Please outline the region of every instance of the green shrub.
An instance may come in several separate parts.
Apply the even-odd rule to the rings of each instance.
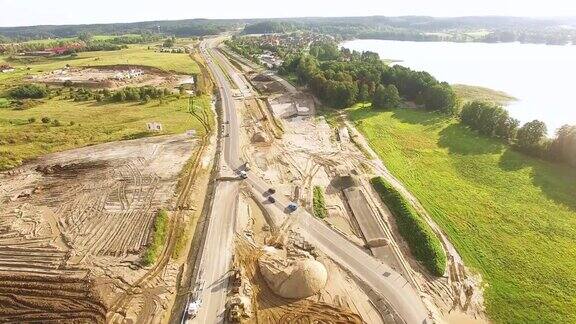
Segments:
[[[52,119],[52,125],[57,127],[62,126],[62,124],[58,119],[54,119],[53,121]]]
[[[430,272],[436,276],[442,276],[446,269],[446,255],[438,238],[429,226],[411,206],[405,198],[393,187],[381,177],[375,177],[370,180],[372,185],[393,214],[396,220],[401,235],[407,242],[413,255],[417,260],[421,261]]]
[[[4,108],[9,107],[10,103],[10,101],[8,99],[4,98],[0,98],[0,108]]]
[[[326,207],[323,189],[319,186],[315,186],[313,189],[313,207],[314,215],[319,218],[324,218],[328,216],[327,208]]]
[[[41,120],[41,122],[45,124],[50,123],[51,119],[48,117],[42,117]]]
[[[31,124],[36,122],[36,118],[32,117],[28,118],[28,123],[30,123]]]
[[[143,256],[142,262],[146,266],[153,265],[164,248],[168,228],[168,222],[169,220],[167,211],[162,209],[158,211],[154,224],[154,229],[152,243],[148,247]]]
[[[9,93],[12,98],[25,99],[37,99],[46,97],[49,93],[47,87],[35,84],[25,84],[16,87],[16,88],[11,89]]]

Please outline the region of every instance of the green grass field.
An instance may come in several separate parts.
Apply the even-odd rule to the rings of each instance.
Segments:
[[[349,110],[349,115],[383,160],[385,164],[419,199],[430,214],[448,235],[469,266],[481,273],[486,284],[485,296],[488,315],[493,321],[501,323],[576,323],[576,171],[557,165],[524,156],[495,141],[481,137],[452,120],[438,114],[409,110],[398,110],[390,112],[373,112],[368,109],[354,108]]]
[[[0,170],[16,166],[25,160],[49,153],[92,144],[151,135],[146,130],[146,123],[154,120],[163,124],[164,134],[182,133],[189,129],[197,129],[199,135],[204,132],[199,123],[189,115],[187,111],[188,99],[166,99],[161,105],[158,100],[154,100],[147,104],[142,104],[137,102],[127,103],[113,103],[99,104],[94,101],[88,102],[75,102],[54,98],[26,110],[14,110],[6,108],[0,109]],[[55,126],[40,122],[43,117],[59,120],[63,126]],[[207,110],[210,106],[210,99],[206,96],[197,101]],[[36,122],[29,124],[28,118],[35,118]]]
[[[452,87],[458,96],[464,103],[470,101],[478,100],[479,101],[484,101],[493,102],[498,104],[505,105],[517,99],[509,95],[504,92],[478,86],[474,86],[459,84],[453,84]]]

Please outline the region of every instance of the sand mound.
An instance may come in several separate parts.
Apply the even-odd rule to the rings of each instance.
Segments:
[[[327,279],[327,270],[323,264],[313,259],[303,258],[288,260],[283,258],[277,253],[269,251],[259,260],[259,267],[266,281],[274,293],[282,297],[295,299],[308,297],[316,294],[326,285]]]
[[[269,140],[268,136],[265,133],[261,132],[257,132],[252,136],[251,140],[253,143],[257,143],[268,142]]]

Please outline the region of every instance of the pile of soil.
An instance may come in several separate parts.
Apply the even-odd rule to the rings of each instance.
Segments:
[[[326,284],[328,275],[326,267],[321,263],[311,258],[285,259],[274,251],[266,252],[260,259],[258,263],[261,272],[272,291],[281,297],[295,299],[305,298],[317,294]]]

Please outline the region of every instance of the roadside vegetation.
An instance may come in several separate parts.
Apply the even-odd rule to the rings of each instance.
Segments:
[[[322,187],[318,186],[314,186],[313,189],[313,211],[315,216],[321,219],[328,217],[328,213],[325,201],[324,191]]]
[[[142,257],[142,261],[145,266],[149,266],[155,263],[162,252],[164,248],[166,241],[169,222],[169,218],[168,214],[166,210],[161,209],[157,213],[154,223],[154,228],[152,240],[151,244],[147,248]]]
[[[401,235],[407,242],[413,255],[418,261],[422,262],[428,271],[435,276],[441,276],[445,273],[446,267],[446,255],[442,247],[440,240],[425,221],[402,195],[392,186],[381,177],[374,177],[370,182],[381,198],[391,211],[394,216]]]
[[[356,107],[349,111],[349,116],[369,141],[372,147],[386,163],[386,167],[417,197],[435,221],[441,226],[464,259],[466,264],[479,271],[486,283],[485,296],[488,315],[495,322],[520,323],[565,323],[576,322],[576,248],[576,171],[565,166],[533,158],[512,149],[501,141],[482,136],[453,119],[442,114],[409,109],[399,109],[388,111],[377,111],[367,108]]]

